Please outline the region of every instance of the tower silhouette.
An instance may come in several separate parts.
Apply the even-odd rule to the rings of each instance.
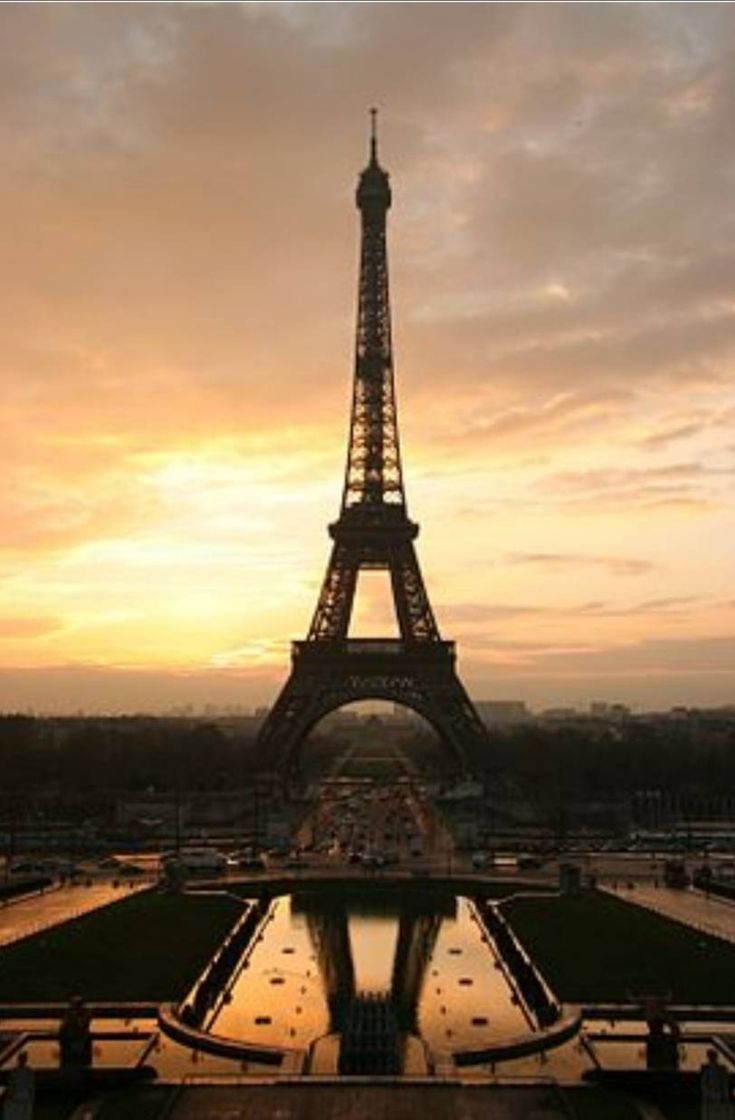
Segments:
[[[270,755],[275,767],[288,771],[298,763],[299,748],[310,729],[325,715],[347,703],[364,699],[382,699],[401,703],[424,717],[452,753],[458,769],[464,770],[487,744],[486,730],[455,671],[455,643],[442,639],[427,595],[414,546],[419,529],[408,517],[400,456],[393,367],[386,239],[386,215],[392,201],[388,175],[377,160],[376,110],[371,110],[370,159],[358,182],[355,202],[361,214],[361,246],[354,379],[347,461],[340,515],[328,528],[334,546],[306,640],[292,643],[292,671],[260,730],[259,746]],[[359,572],[367,570],[388,570],[399,634],[398,638],[349,638],[348,633]]]

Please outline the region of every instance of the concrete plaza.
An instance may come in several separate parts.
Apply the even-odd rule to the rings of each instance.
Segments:
[[[602,887],[608,892],[635,904],[639,905],[705,933],[735,942],[735,903],[707,895],[702,891],[693,889],[677,890],[661,886],[657,887],[650,882],[637,881],[631,890],[626,884],[614,889],[608,886]]]
[[[150,886],[150,882],[141,883],[137,881],[115,886],[111,881],[92,881],[90,885],[85,884],[57,886],[51,887],[43,892],[7,902],[0,907],[0,946],[5,946],[22,938],[49,928],[126,897],[131,893]]]

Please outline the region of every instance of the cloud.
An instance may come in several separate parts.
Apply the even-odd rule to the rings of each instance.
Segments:
[[[631,576],[644,574],[655,570],[656,566],[652,561],[638,558],[565,553],[545,553],[520,552],[507,554],[500,562],[514,566],[536,566],[553,570],[562,570],[590,567],[604,569],[615,575]]]
[[[653,433],[639,440],[639,445],[646,449],[656,449],[667,446],[673,442],[689,438],[702,432],[705,428],[705,424],[693,422],[679,425]]]
[[[544,603],[528,604],[448,603],[441,604],[438,608],[443,622],[449,625],[462,624],[484,625],[488,623],[499,623],[507,620],[540,619],[568,620],[598,618],[642,618],[646,616],[668,615],[676,617],[693,613],[705,604],[699,596],[667,596],[649,598],[626,604],[594,600],[552,606]],[[487,643],[492,644],[494,639],[490,636]]]
[[[54,632],[60,628],[62,624],[58,619],[43,617],[21,617],[9,618],[0,618],[0,640],[7,639],[31,639]]]
[[[710,466],[694,461],[625,468],[609,467],[551,473],[538,482],[538,491],[554,496],[564,504],[581,508],[598,508],[647,509],[679,507],[704,508],[711,502],[717,501],[721,492],[725,501],[727,496],[721,485],[735,475],[735,466]]]
[[[3,533],[0,542],[0,553],[10,554],[64,552],[80,544],[99,538],[119,536],[140,530],[155,514],[155,504],[151,496],[132,479],[99,477],[95,478],[97,493],[91,494],[84,484],[74,487],[50,484],[40,479],[17,484],[3,514]]]
[[[214,654],[211,659],[211,666],[216,669],[235,669],[239,667],[248,668],[273,665],[281,667],[286,661],[288,656],[289,644],[284,640],[263,639],[259,640],[254,638],[243,645]]]
[[[254,666],[181,672],[153,670],[149,666],[142,670],[100,666],[92,662],[57,666],[39,666],[32,669],[0,668],[0,710],[8,712],[33,711],[42,714],[56,714],[82,711],[113,714],[121,713],[164,712],[175,706],[190,705],[201,710],[208,705],[254,705],[277,686],[277,678],[270,669]]]
[[[475,395],[468,409],[469,413],[451,435],[451,442],[465,450],[474,442],[492,451],[520,445],[525,451],[531,443],[535,447],[558,443],[582,431],[586,437],[601,427],[608,429],[614,425],[616,418],[624,412],[628,397],[624,392],[606,391],[600,392],[589,391],[561,394],[534,404],[522,405],[517,404],[498,410],[493,408],[492,402],[483,407],[482,394]]]
[[[618,675],[629,677],[634,673],[646,676],[682,678],[711,674],[721,675],[731,682],[735,675],[735,637],[704,636],[699,638],[652,638],[605,648],[572,647],[538,644],[535,649],[520,646],[516,654],[510,647],[506,655],[502,646],[497,647],[501,653],[493,660],[505,664],[508,668],[520,665],[542,673],[576,677],[580,679],[603,677],[611,681]]]

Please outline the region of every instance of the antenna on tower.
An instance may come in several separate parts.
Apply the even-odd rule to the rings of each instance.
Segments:
[[[375,106],[369,109],[371,120],[370,151],[371,163],[377,163],[377,120],[378,110]]]

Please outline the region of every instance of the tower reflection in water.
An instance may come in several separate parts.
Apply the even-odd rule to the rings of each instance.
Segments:
[[[369,889],[349,891],[308,891],[274,899],[262,940],[257,943],[234,984],[231,997],[208,1028],[218,1035],[258,1041],[273,1046],[306,1047],[329,1032],[341,1033],[353,1003],[371,992],[389,1001],[400,1031],[419,1036],[435,1050],[477,1044],[478,1022],[483,1022],[482,1036],[508,1037],[528,1029],[522,1010],[513,1002],[502,972],[494,967],[492,949],[474,920],[470,901],[449,894],[410,887],[398,892],[370,885]]]

